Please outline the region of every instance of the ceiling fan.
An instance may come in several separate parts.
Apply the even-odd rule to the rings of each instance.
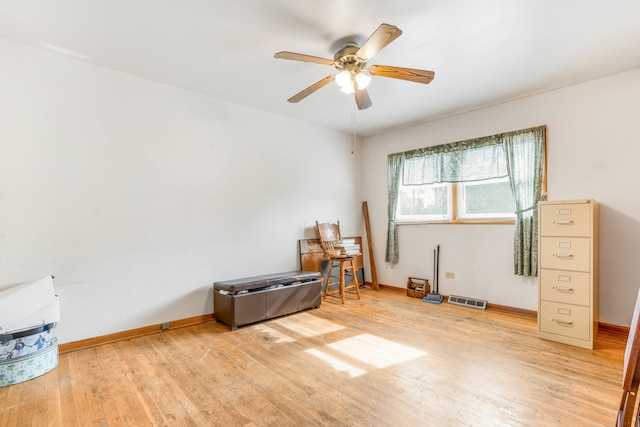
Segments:
[[[346,42],[342,48],[335,53],[333,60],[314,56],[284,51],[276,53],[273,57],[284,59],[316,63],[324,65],[333,66],[341,72],[336,75],[330,75],[310,86],[288,99],[288,102],[296,103],[331,82],[335,80],[345,93],[353,93],[358,109],[362,110],[371,107],[372,103],[367,92],[366,87],[371,79],[364,71],[371,75],[406,80],[426,84],[430,83],[434,77],[434,71],[379,65],[367,66],[367,61],[402,34],[401,30],[395,26],[383,23],[374,32],[364,43],[360,48],[356,42]]]

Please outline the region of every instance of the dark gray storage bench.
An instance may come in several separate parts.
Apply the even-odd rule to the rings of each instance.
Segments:
[[[230,326],[233,331],[240,326],[320,306],[321,302],[321,276],[319,272],[292,271],[291,272],[265,275],[227,281],[215,282],[213,286],[214,300],[214,313],[215,319]]]

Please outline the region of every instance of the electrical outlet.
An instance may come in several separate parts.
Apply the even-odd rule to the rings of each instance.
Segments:
[[[455,277],[455,273],[453,272],[445,272],[445,278],[454,279]]]
[[[161,329],[164,330],[168,330],[170,328],[170,324],[169,322],[165,322],[161,324]]]

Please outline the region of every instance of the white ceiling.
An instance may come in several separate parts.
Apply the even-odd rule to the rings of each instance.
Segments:
[[[0,37],[69,55],[101,66],[337,130],[351,133],[354,113],[359,136],[373,134],[522,97],[635,68],[640,67],[640,0],[627,0],[361,0],[4,0],[0,0]],[[295,105],[285,100],[336,70],[319,64],[273,59],[274,53],[284,50],[333,59],[332,43],[354,33],[366,39],[382,22],[398,26],[404,34],[372,58],[368,63],[434,70],[436,78],[428,85],[374,76],[368,90],[374,106],[364,111],[356,111],[353,96],[342,94],[333,82]]]

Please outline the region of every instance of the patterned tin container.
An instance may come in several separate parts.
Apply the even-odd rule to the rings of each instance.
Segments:
[[[44,374],[55,368],[58,363],[58,350],[57,341],[53,333],[56,323],[25,330],[0,335],[0,388],[26,381]]]

